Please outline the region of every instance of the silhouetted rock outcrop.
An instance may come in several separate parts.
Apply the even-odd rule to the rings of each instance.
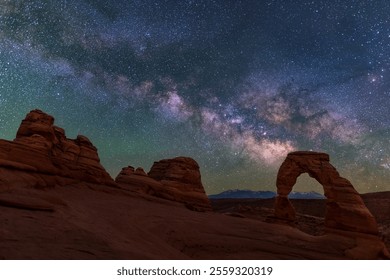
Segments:
[[[66,138],[64,129],[54,126],[54,118],[40,110],[32,110],[22,122],[17,132],[16,138],[12,141],[0,140],[0,168],[2,173],[0,185],[9,187],[16,186],[41,187],[48,187],[56,185],[64,185],[79,182],[86,182],[109,185],[115,185],[115,183],[102,166],[96,149],[87,137],[79,135],[74,140]]]
[[[165,159],[154,163],[149,173],[144,173],[143,169],[139,168],[135,170],[131,166],[123,168],[116,178],[116,182],[138,192],[149,194],[166,199],[183,203],[190,209],[198,211],[211,210],[211,206],[201,181],[201,176],[198,165],[195,160],[187,157],[178,157],[171,159]]]

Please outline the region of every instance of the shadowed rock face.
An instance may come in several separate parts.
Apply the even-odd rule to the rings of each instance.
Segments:
[[[159,195],[172,200],[186,203],[187,207],[194,210],[211,210],[211,205],[202,185],[199,167],[196,161],[191,158],[185,157],[178,157],[171,159],[164,159],[154,163],[148,175],[150,177],[163,184],[164,188],[163,192]]]
[[[145,173],[141,167],[135,170],[131,166],[123,168],[119,175],[116,177],[115,181],[120,184],[130,188],[135,191],[152,195],[174,201],[183,203],[192,210],[202,211],[211,210],[211,206],[201,181],[201,175],[199,170],[199,166],[195,160],[187,157],[178,157],[171,159],[165,159],[154,163],[149,173]]]
[[[123,167],[122,169],[115,179],[118,184],[123,186],[126,188],[139,193],[154,195],[159,192],[163,189],[163,185],[159,182],[149,177],[140,167],[136,169],[133,166]]]
[[[287,196],[291,191],[299,175],[306,172],[323,186],[325,195],[327,199],[326,205],[325,228],[354,232],[365,233],[378,235],[378,228],[375,219],[366,207],[361,197],[348,180],[340,176],[336,169],[329,163],[329,155],[324,153],[308,152],[301,151],[290,153],[280,167],[277,177],[277,194],[275,205],[275,217],[282,220],[291,221],[295,221],[295,211]]]
[[[15,186],[40,187],[48,187],[56,185],[64,185],[76,182],[86,182],[111,185],[116,184],[102,166],[96,149],[87,137],[80,135],[75,139],[70,139],[66,138],[64,129],[54,126],[54,118],[40,110],[32,110],[22,122],[13,141],[0,140],[0,176],[1,174],[0,186],[10,187]]]
[[[199,170],[199,166],[196,161],[191,158],[185,157],[178,157],[171,159],[164,159],[154,163],[148,175],[158,181],[165,182],[170,185],[179,185],[182,190],[196,191],[200,190],[204,192],[203,186],[201,180],[201,175]]]

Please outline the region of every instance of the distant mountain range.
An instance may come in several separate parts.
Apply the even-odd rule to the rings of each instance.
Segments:
[[[276,193],[272,191],[258,191],[246,190],[242,190],[234,189],[236,190],[231,190],[225,191],[221,193],[207,196],[211,199],[235,199],[254,198],[263,199],[272,198],[276,196]],[[313,191],[311,192],[292,192],[289,194],[289,198],[292,199],[322,199],[326,198],[323,195]]]

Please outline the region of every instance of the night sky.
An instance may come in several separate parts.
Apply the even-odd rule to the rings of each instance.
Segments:
[[[277,170],[288,152],[296,150],[310,150],[326,152],[342,176],[350,180],[359,192],[390,191],[390,0],[367,1],[332,0],[316,1],[294,1],[184,0],[180,1],[118,0],[41,0],[0,0],[0,138],[12,140],[22,119],[32,109],[39,108],[55,117],[57,125],[64,128],[69,138],[75,138],[77,134],[87,135],[98,149],[103,166],[115,177],[124,165],[143,166],[147,172],[154,161],[177,156],[191,156],[199,163],[206,192],[210,194],[232,189],[274,190]],[[322,191],[316,181],[306,176],[297,183],[296,191]]]

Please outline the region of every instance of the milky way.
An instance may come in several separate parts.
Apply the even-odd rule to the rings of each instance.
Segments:
[[[78,133],[88,136],[97,147],[103,164],[114,178],[121,168],[128,165],[141,166],[148,170],[154,161],[177,156],[191,156],[199,162],[206,191],[210,194],[233,188],[261,190],[274,189],[277,170],[287,153],[296,150],[313,150],[329,153],[333,165],[361,192],[390,190],[390,19],[390,3],[384,0],[374,1],[205,1],[201,0],[173,1],[110,1],[96,0],[30,1],[0,0],[0,138],[13,139],[20,122],[28,111],[39,108],[56,117],[57,125],[65,128],[68,137],[74,138]],[[317,184],[307,179],[299,181],[297,190],[307,191]]]

